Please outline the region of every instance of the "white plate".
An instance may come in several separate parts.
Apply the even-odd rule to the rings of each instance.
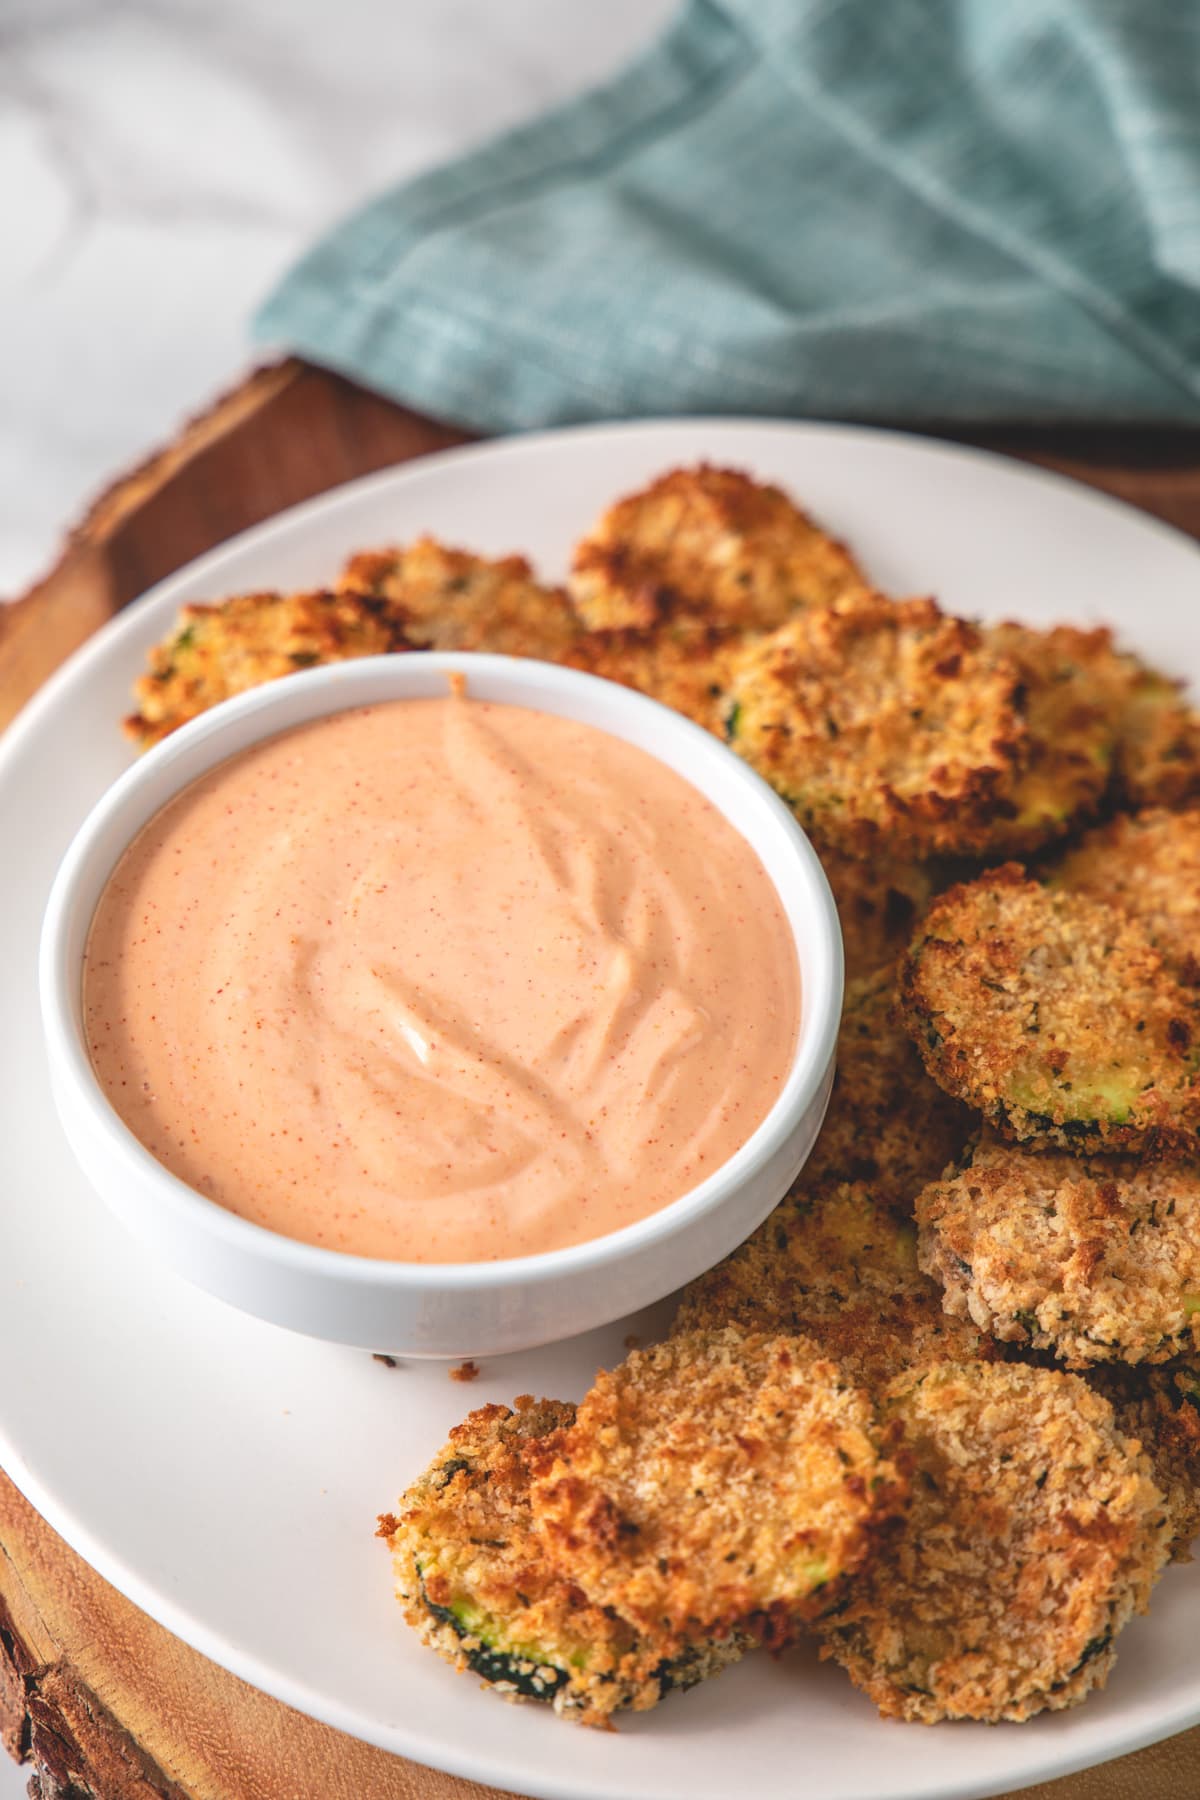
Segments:
[[[489,1364],[469,1389],[436,1367],[384,1367],[366,1355],[295,1337],[232,1311],[157,1268],[123,1233],[75,1169],[53,1116],[39,1039],[34,947],[54,866],[88,807],[130,758],[116,727],[145,650],[166,631],[181,601],[329,579],[349,551],[424,531],[489,552],[527,550],[548,575],[563,573],[571,543],[604,504],[672,464],[707,456],[783,482],[853,546],[882,587],[934,592],[956,610],[1034,620],[1108,620],[1164,668],[1200,676],[1200,554],[1184,537],[1070,483],[979,453],[882,433],[830,427],[691,421],[556,433],[451,453],[355,484],[295,510],[195,563],[107,627],[53,679],[10,733],[0,756],[0,838],[5,858],[0,920],[0,1363],[0,1463],[49,1522],[110,1581],[171,1630],[240,1676],[303,1711],[386,1749],[541,1800],[724,1800],[751,1785],[778,1800],[960,1800],[1007,1791],[1115,1756],[1200,1721],[1200,1566],[1168,1571],[1149,1617],[1128,1629],[1109,1688],[1075,1711],[1015,1727],[885,1725],[838,1671],[802,1651],[777,1664],[762,1655],[610,1735],[569,1729],[537,1707],[505,1707],[416,1645],[391,1599],[388,1562],[372,1526],[468,1407],[529,1391],[577,1399],[599,1363],[617,1360],[629,1321],[581,1340]]]

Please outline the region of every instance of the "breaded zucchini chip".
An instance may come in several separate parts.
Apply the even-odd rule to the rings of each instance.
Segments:
[[[1074,693],[1082,700],[1090,698],[1102,708],[1113,747],[1112,790],[1119,804],[1130,809],[1179,805],[1200,795],[1200,716],[1183,695],[1183,686],[1141,661],[1136,655],[1117,649],[1110,629],[1097,627],[1086,631],[1065,627],[1038,636],[1082,671],[1082,681],[1069,683],[1063,702],[1073,709]],[[1072,750],[1084,750],[1092,728],[1084,721],[1084,730],[1068,729]],[[1021,855],[1028,846],[1014,842],[1006,848]],[[1051,713],[1044,714],[1052,735],[1055,723]],[[1031,712],[1038,710],[1036,701],[1031,701]]]
[[[1200,1162],[1077,1157],[999,1144],[977,1148],[961,1168],[924,1189],[916,1205],[921,1267],[943,1287],[947,1312],[970,1320],[999,1340],[1049,1350],[1070,1367],[1084,1367],[1095,1362],[1159,1363],[1200,1350]]]
[[[635,689],[680,712],[719,736],[723,736],[722,698],[729,679],[732,662],[744,636],[690,621],[668,622],[654,629],[584,632],[564,659],[575,667]]]
[[[631,1355],[616,1370],[601,1373],[569,1429],[557,1440],[555,1461],[533,1481],[535,1523],[553,1563],[573,1577],[595,1605],[612,1607],[668,1648],[702,1633],[748,1632],[775,1645],[789,1640],[798,1624],[822,1611],[873,1548],[883,1526],[902,1507],[906,1484],[875,1426],[872,1402],[806,1340],[724,1329],[683,1335]]]
[[[833,1181],[867,1182],[874,1200],[911,1214],[916,1193],[957,1157],[974,1131],[974,1116],[930,1079],[898,1016],[895,963],[847,982],[837,1052],[837,1071],[828,1113],[803,1175],[805,1189]]]
[[[814,843],[834,896],[842,930],[847,980],[871,973],[906,949],[918,920],[939,887],[946,885],[935,863],[898,860],[878,856],[866,861],[848,856],[817,836]]]
[[[728,741],[777,789],[806,828],[851,856],[966,853],[981,844],[1014,789],[1025,739],[1020,678],[1015,666],[969,622],[944,615],[932,600],[889,601],[881,595],[863,594],[832,607],[800,614],[769,635],[748,645],[736,659],[726,705]]]
[[[1045,888],[1011,863],[949,890],[930,908],[901,967],[900,993],[906,1023],[931,1075],[943,1088],[980,1110],[1010,1139],[1072,1149],[1185,1147],[1193,1142],[1200,1122],[1200,995],[1179,985],[1136,921],[1090,896]]]
[[[191,604],[183,608],[174,634],[149,653],[148,670],[134,685],[137,712],[123,721],[126,731],[145,749],[219,702],[258,685],[311,666],[411,648],[401,619],[388,604],[369,596],[315,591],[289,594],[271,592],[237,596],[217,605]]]
[[[1115,1637],[1134,1612],[1143,1610],[1169,1553],[1170,1527],[1147,1457],[1116,1428],[1111,1407],[1079,1377],[1020,1365],[978,1364],[967,1367],[945,1365],[899,1374],[884,1393],[883,1413],[901,1424],[914,1465],[911,1509],[907,1519],[851,1589],[842,1608],[819,1625],[824,1654],[839,1662],[884,1715],[928,1723],[945,1719],[1014,1720],[1073,1705],[1105,1680],[1115,1658]]]
[[[826,1316],[834,1316],[857,1297],[868,1294],[872,1303],[906,1289],[921,1289],[929,1286],[919,1269],[915,1226],[878,1202],[864,1183],[811,1183],[806,1168],[787,1197],[739,1248],[684,1288],[673,1331],[689,1332],[734,1322],[746,1330],[806,1332]]]
[[[1200,715],[1184,696],[1181,683],[1171,680],[1130,654],[1112,651],[1103,673],[1117,733],[1117,789],[1123,804],[1133,809],[1157,806],[1177,806],[1200,796]]]
[[[872,1394],[901,1368],[929,1361],[991,1359],[998,1351],[973,1325],[944,1313],[940,1288],[918,1269],[915,1225],[878,1203],[863,1184],[840,1184],[809,1190],[803,1175],[795,1190],[739,1249],[684,1289],[672,1334],[717,1328],[731,1323],[746,1331],[787,1332],[806,1336]]]
[[[580,632],[564,591],[538,584],[527,561],[518,555],[493,560],[447,546],[425,535],[404,547],[355,555],[348,563],[338,583],[345,590],[385,601],[403,615],[407,634],[414,645],[435,650],[481,651],[555,661],[565,659]]]
[[[1200,1364],[1191,1359],[1164,1366],[1099,1364],[1087,1372],[1086,1380],[1112,1404],[1119,1429],[1128,1437],[1138,1439],[1151,1462],[1155,1482],[1164,1493],[1172,1537],[1171,1550],[1173,1561],[1191,1561],[1191,1546],[1200,1530]]]
[[[1008,622],[985,630],[992,646],[1016,665],[1024,686],[1028,736],[1021,770],[1004,811],[988,833],[987,853],[994,858],[1027,855],[1070,831],[1080,821],[1095,815],[1109,786],[1117,740],[1114,720],[1091,668],[1097,655],[1108,655],[1109,634],[1105,631],[1085,632],[1066,626],[1043,632]]]
[[[575,551],[569,589],[580,617],[593,630],[645,629],[684,612],[713,624],[769,630],[799,608],[826,605],[865,582],[848,550],[817,527],[779,488],[757,482],[742,472],[702,465],[670,471],[647,488],[611,506]]]
[[[1137,920],[1163,958],[1188,986],[1200,984],[1200,806],[1174,812],[1156,807],[1135,816],[1121,815],[1090,832],[1063,859],[1051,879],[1054,886],[1106,900]]]
[[[399,1512],[382,1516],[378,1533],[391,1547],[397,1594],[407,1621],[430,1647],[460,1670],[472,1672],[507,1699],[548,1701],[558,1713],[588,1724],[605,1724],[615,1710],[647,1710],[671,1688],[691,1686],[737,1658],[744,1645],[733,1639],[692,1642],[667,1659],[615,1612],[590,1604],[573,1581],[550,1570],[532,1527],[529,1496],[532,1469],[551,1435],[573,1424],[574,1407],[524,1396],[513,1410],[491,1404],[471,1414],[398,1503]]]

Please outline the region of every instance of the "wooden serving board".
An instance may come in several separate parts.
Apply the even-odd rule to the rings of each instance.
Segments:
[[[505,1800],[495,1792],[430,1771],[359,1743],[264,1696],[173,1638],[85,1566],[0,1473],[0,1744],[30,1767],[32,1800]],[[107,619],[157,580],[237,532],[345,480],[464,441],[462,433],[399,408],[322,371],[291,361],[256,371],[162,451],[106,491],[71,535],[54,570],[23,599],[0,610],[0,726],[5,725],[55,667]],[[1200,538],[1200,433],[979,433],[972,441],[1069,473],[1146,509]],[[1025,1791],[1028,1800],[1199,1800],[1200,1728],[1103,1768]]]

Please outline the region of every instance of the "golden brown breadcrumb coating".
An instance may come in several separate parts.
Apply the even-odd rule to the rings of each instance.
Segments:
[[[404,616],[406,633],[415,646],[437,650],[479,651],[557,661],[566,660],[580,630],[564,591],[538,584],[527,561],[521,555],[490,559],[445,545],[426,535],[401,548],[356,554],[347,565],[338,584],[345,590],[381,598]]]
[[[738,471],[701,465],[673,470],[611,507],[575,550],[570,586],[577,612],[589,628],[602,631],[653,628],[667,618],[689,613],[712,625],[770,629],[801,607],[825,605],[865,582],[848,550],[814,525],[779,488],[761,483]]]
[[[373,597],[323,591],[286,594],[269,592],[238,596],[219,604],[191,604],[182,608],[175,632],[148,654],[148,672],[136,681],[133,694],[139,710],[124,721],[126,731],[145,749],[217,703],[258,685],[308,667],[410,648],[401,620],[391,607]]]
[[[996,1348],[974,1326],[944,1313],[940,1288],[918,1269],[915,1226],[876,1202],[862,1183],[807,1188],[803,1173],[794,1191],[739,1249],[684,1289],[672,1329],[675,1334],[734,1323],[746,1331],[787,1331],[806,1336],[873,1394],[900,1368],[932,1360],[968,1361],[996,1356]]]
[[[976,1125],[972,1113],[931,1081],[898,1015],[895,963],[889,963],[869,974],[847,982],[837,1050],[837,1069],[829,1110],[802,1177],[805,1189],[831,1181],[859,1181],[869,1184],[874,1201],[899,1208],[911,1218],[913,1201],[921,1188],[958,1156]]]
[[[813,833],[813,840],[834,897],[842,931],[847,981],[872,972],[896,957],[907,947],[917,922],[937,890],[946,884],[936,863],[899,861],[878,855],[866,861],[847,856]]]
[[[554,1464],[536,1476],[532,1492],[535,1524],[549,1557],[599,1605],[612,1607],[668,1646],[701,1632],[749,1631],[776,1645],[830,1603],[844,1577],[858,1568],[904,1500],[905,1482],[875,1429],[871,1401],[804,1339],[722,1330],[693,1332],[632,1354],[614,1371],[601,1372],[570,1427],[556,1440]]]
[[[1200,796],[1200,714],[1187,702],[1180,684],[1140,661],[1136,656],[1111,650],[1106,663],[1096,665],[1096,677],[1103,680],[1118,735],[1116,785],[1122,803],[1133,810],[1155,806],[1178,806]]]
[[[1116,727],[1091,667],[1097,655],[1108,654],[1109,633],[1102,631],[1087,632],[1064,626],[1043,632],[1009,622],[985,629],[990,643],[1017,666],[1024,688],[1024,706],[1028,736],[1014,790],[988,834],[986,848],[990,859],[1027,855],[1070,831],[1078,822],[1095,815],[1109,785],[1116,744]]]
[[[1111,902],[1139,922],[1152,943],[1186,985],[1200,985],[1200,806],[1174,812],[1157,807],[1133,816],[1123,814],[1090,832],[1063,859],[1052,876],[1053,885]]]
[[[881,595],[865,594],[832,607],[803,613],[742,651],[735,662],[726,711],[728,741],[782,794],[804,826],[850,855],[907,857],[968,851],[980,844],[1014,786],[1025,739],[1020,678],[1013,662],[992,648],[975,625],[944,615],[932,600],[889,601]]]
[[[1079,1377],[1020,1365],[976,1364],[960,1368],[944,1365],[900,1373],[884,1393],[883,1413],[901,1423],[914,1465],[909,1515],[849,1591],[844,1606],[820,1625],[824,1654],[836,1659],[886,1716],[930,1723],[944,1719],[1025,1720],[1040,1711],[1071,1706],[1104,1682],[1115,1658],[1115,1636],[1134,1612],[1143,1610],[1169,1553],[1170,1531],[1162,1496],[1152,1479],[1148,1459],[1116,1428],[1111,1407]]]
[[[837,1311],[866,1289],[880,1296],[927,1285],[918,1265],[915,1224],[876,1202],[869,1187],[861,1182],[812,1182],[806,1167],[787,1196],[740,1247],[684,1289],[674,1329],[692,1331],[702,1322],[714,1326],[733,1321],[755,1330],[791,1329],[793,1308],[809,1308],[814,1319],[823,1311]]]
[[[740,1640],[700,1640],[685,1646],[670,1662],[614,1611],[591,1605],[573,1581],[552,1571],[531,1525],[530,1482],[534,1462],[550,1436],[574,1422],[573,1406],[522,1396],[513,1410],[492,1404],[472,1413],[398,1502],[398,1512],[381,1517],[379,1533],[391,1547],[397,1594],[407,1621],[430,1646],[459,1670],[472,1672],[505,1698],[541,1700],[582,1723],[604,1725],[616,1709],[646,1710],[670,1688],[690,1686],[737,1658],[744,1646]]]
[[[692,621],[670,622],[645,630],[618,630],[583,632],[564,660],[582,670],[635,689],[681,713],[720,737],[725,735],[721,709],[733,657],[743,641],[743,634],[709,627]]]
[[[1047,889],[1011,863],[949,890],[929,910],[902,965],[900,987],[905,1020],[932,1077],[949,1092],[981,1110],[1007,1137],[1084,1152],[1098,1148],[1187,1148],[1200,1126],[1200,995],[1179,985],[1139,926],[1114,908],[1086,895]]]
[[[1051,665],[1064,657],[1079,668],[1082,678],[1068,684],[1057,724],[1051,711],[1044,714],[1051,754],[1057,732],[1067,729],[1072,750],[1085,751],[1089,742],[1098,749],[1100,740],[1092,735],[1096,725],[1082,714],[1073,728],[1066,727],[1076,699],[1102,709],[1111,746],[1113,795],[1121,806],[1134,810],[1155,805],[1175,806],[1200,796],[1200,716],[1186,699],[1182,683],[1169,678],[1130,653],[1117,648],[1111,629],[1060,627],[1040,635],[1056,652]],[[1015,839],[1000,847],[1013,854],[1024,854],[1032,845]],[[1031,697],[1031,714],[1039,710],[1037,701]]]
[[[1112,1404],[1119,1429],[1128,1437],[1139,1439],[1151,1463],[1155,1482],[1164,1493],[1172,1538],[1172,1559],[1179,1562],[1191,1561],[1191,1546],[1200,1530],[1200,1364],[1188,1360],[1163,1366],[1111,1364],[1096,1365],[1086,1373],[1086,1380]]]
[[[978,1147],[960,1169],[925,1187],[916,1204],[921,1267],[943,1287],[947,1312],[970,1320],[999,1340],[1048,1349],[1071,1368],[1111,1361],[1160,1363],[1200,1349],[1200,1163],[1122,1158],[1080,1158],[998,1144]]]

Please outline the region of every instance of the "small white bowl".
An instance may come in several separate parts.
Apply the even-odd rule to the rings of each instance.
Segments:
[[[842,994],[842,946],[834,902],[816,855],[786,807],[750,768],[708,733],[656,702],[604,680],[549,664],[489,655],[410,653],[326,665],[255,689],[207,712],[145,755],[117,781],[88,816],[64,858],[49,899],[41,943],[39,980],[53,1095],[68,1142],[95,1190],[124,1224],[181,1275],[239,1308],[288,1328],[353,1346],[423,1357],[490,1355],[528,1348],[597,1327],[657,1300],[713,1265],[746,1237],[780,1199],[810,1153],[828,1101]],[[466,674],[471,696],[573,718],[643,748],[704,794],[752,846],[775,885],[795,941],[802,983],[800,1036],[784,1087],[766,1119],[723,1166],[694,1189],[643,1220],[594,1240],[543,1254],[483,1263],[434,1264],[381,1261],[313,1247],[247,1222],[194,1190],[159,1163],[117,1116],[93,1072],[82,1026],[82,964],[89,925],[102,890],[129,842],[170,799],[209,769],[262,740],[321,716],[380,702],[446,694],[451,672]]]

